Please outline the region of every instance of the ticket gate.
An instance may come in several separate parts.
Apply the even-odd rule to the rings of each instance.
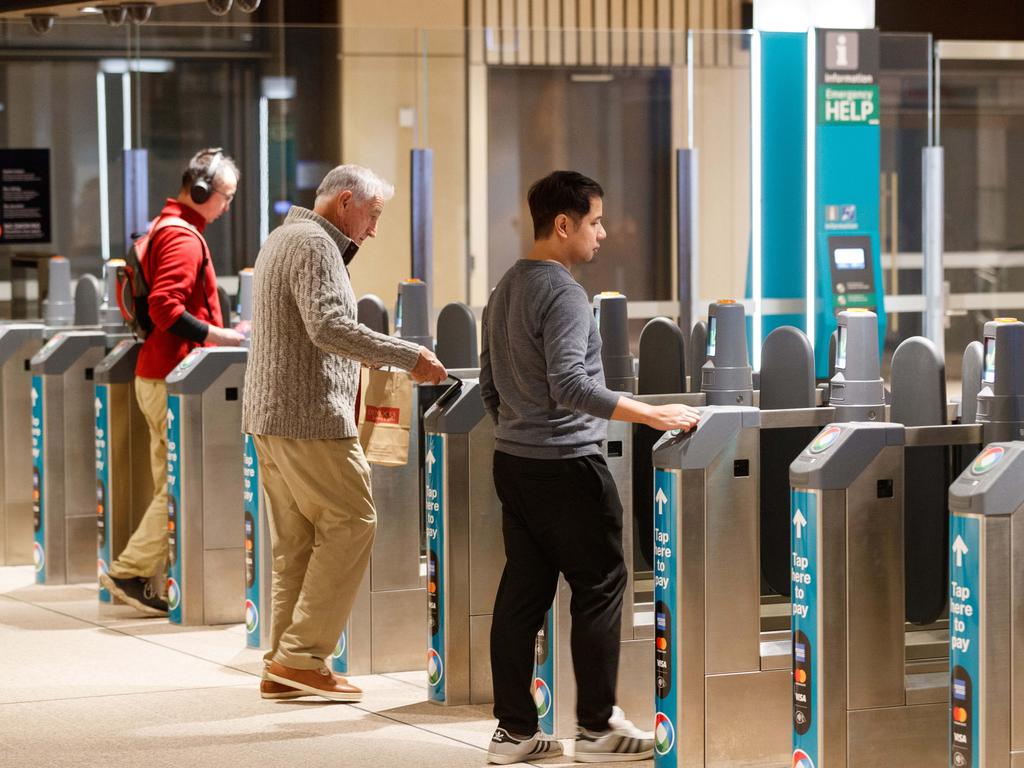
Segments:
[[[949,497],[949,584],[950,721],[948,759],[950,768],[1018,768],[1024,765],[1024,648],[1019,640],[1024,632],[1024,459],[1024,443],[1020,442],[1024,421],[1024,324],[1007,317],[986,323],[981,387],[977,400],[977,415],[988,445],[951,485]]]
[[[425,415],[426,451],[426,504],[428,638],[427,665],[429,701],[450,705],[487,703],[493,700],[489,644],[493,608],[505,561],[502,531],[502,510],[493,485],[494,424],[485,412],[477,379],[465,379],[446,390]]]
[[[79,331],[58,332],[31,358],[32,382],[31,388],[32,490],[35,539],[34,556],[37,583],[61,584],[95,579],[96,483],[94,465],[85,458],[95,454],[94,370],[105,354],[106,336],[100,331]]]
[[[426,621],[426,578],[422,560],[423,536],[421,513],[423,506],[422,458],[423,454],[422,415],[437,397],[441,388],[413,384],[408,460],[404,465],[390,467],[378,465],[372,466],[372,493],[378,513],[375,540],[369,566],[358,593],[348,624],[340,637],[331,661],[331,668],[340,674],[356,675],[421,669],[423,665],[423,627]],[[433,349],[433,338],[430,332],[426,284],[417,279],[399,283],[395,322],[396,335]],[[384,318],[372,302],[363,300],[360,309],[377,322]]]
[[[812,354],[808,340],[797,329],[779,328],[764,341],[760,392],[748,393],[752,381],[743,365],[746,353],[745,319],[736,307],[713,307],[707,335],[708,360],[704,365],[703,383],[717,386],[707,397],[719,402],[704,408],[698,428],[688,433],[665,435],[654,449],[654,605],[655,659],[654,704],[655,762],[660,766],[708,766],[786,764],[789,758],[788,705],[790,652],[788,606],[765,581],[765,566],[788,552],[788,537],[764,538],[766,519],[772,520],[782,502],[788,512],[788,489],[766,484],[764,475],[778,454],[793,450],[793,438],[828,421],[835,411],[816,406]],[[867,360],[854,366],[860,379],[878,371],[877,336],[872,316],[853,318],[854,347],[863,346],[874,352],[874,366]],[[773,521],[788,532],[788,517]],[[761,402],[761,410],[741,403]]]
[[[124,338],[95,368],[95,481],[97,528],[97,566],[99,573],[106,573],[111,562],[121,553],[145,512],[153,496],[153,481],[150,459],[149,429],[136,397],[134,384],[136,360],[143,342]],[[101,586],[99,590],[100,602],[111,603],[111,594]]]
[[[1024,634],[1024,496],[1024,442],[999,442],[989,444],[950,487],[950,577],[949,581],[950,619],[949,737],[948,765],[952,768],[1019,768],[1024,765],[1024,645],[1019,641]]]
[[[912,427],[886,422],[829,425],[791,465],[792,503],[793,657],[793,759],[820,766],[855,766],[886,762],[908,766],[930,766],[942,759],[948,702],[948,654],[908,632],[906,624],[929,598],[926,590],[911,604],[906,562],[915,543],[905,541],[905,488],[914,480],[905,473],[908,449],[979,442],[979,425]]]
[[[373,466],[372,487],[378,518],[373,554],[347,626],[336,647],[331,664],[335,672],[354,675],[423,669],[424,654],[422,629],[427,621],[427,567],[425,545],[425,461],[427,455],[422,418],[447,386],[413,385],[408,461],[400,466]],[[416,279],[400,283],[395,323],[396,335],[432,349],[435,343],[430,333],[426,284]],[[459,345],[476,339],[475,318],[459,306],[447,305],[439,315],[437,328],[438,346],[467,362],[476,362],[475,350],[458,350]],[[359,306],[366,317],[386,324],[386,315],[373,297],[364,297]],[[478,369],[451,369],[453,375],[468,379],[478,376]]]
[[[269,527],[269,502],[259,480],[259,463],[252,435],[244,434],[243,439],[243,512],[245,571],[245,593],[244,612],[247,648],[268,649],[270,642],[270,601],[272,593],[272,551]],[[376,296],[369,294],[359,299],[357,311],[358,322],[379,333],[388,333],[388,313],[382,301]],[[239,313],[242,320],[251,320],[251,272],[244,270],[240,276]],[[342,647],[347,645],[347,637],[344,632],[335,650],[335,657],[342,657]]]
[[[33,563],[33,495],[31,461],[31,402],[32,380],[29,361],[42,345],[42,325],[38,323],[13,323],[0,325],[0,565],[24,565]]]
[[[202,347],[192,350],[167,377],[168,511],[169,565],[167,591],[170,621],[187,625],[205,625],[242,622],[244,616],[244,536],[239,521],[239,503],[243,488],[243,454],[239,445],[242,397],[247,349],[235,347]]]

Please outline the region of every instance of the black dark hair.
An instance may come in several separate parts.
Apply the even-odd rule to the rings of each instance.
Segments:
[[[553,230],[554,221],[557,216],[564,213],[569,216],[577,223],[590,211],[592,197],[603,198],[603,190],[599,183],[577,172],[571,171],[555,171],[534,183],[530,188],[528,194],[528,202],[534,226],[535,241],[549,236]]]
[[[207,148],[199,151],[191,158],[182,175],[182,189],[189,189],[198,179],[208,179],[208,173],[217,155],[221,156],[215,170],[218,177],[227,169],[231,169],[238,180],[239,174],[236,163],[219,148]]]

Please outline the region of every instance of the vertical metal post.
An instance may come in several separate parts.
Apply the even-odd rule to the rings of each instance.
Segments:
[[[923,201],[922,222],[923,284],[926,306],[924,321],[924,333],[940,351],[945,349],[944,343],[945,313],[943,282],[944,218],[944,149],[940,146],[930,146],[922,149],[922,177]]]
[[[677,244],[677,299],[679,306],[679,326],[688,333],[694,317],[699,315],[692,304],[699,299],[698,282],[698,150],[693,148],[676,150]]]
[[[429,309],[432,303],[429,299],[430,294],[433,290],[432,271],[433,254],[432,249],[432,230],[433,216],[432,209],[433,187],[433,154],[431,149],[411,149],[411,277],[422,281],[428,285],[428,318],[430,316]]]
[[[132,243],[133,236],[146,232],[148,221],[148,149],[125,149],[124,154],[124,219],[125,249]]]

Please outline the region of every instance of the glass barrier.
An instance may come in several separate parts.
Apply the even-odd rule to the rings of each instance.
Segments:
[[[938,136],[945,153],[945,234],[944,273],[947,284],[947,367],[959,368],[961,360],[952,353],[982,336],[984,323],[996,316],[1024,316],[1024,221],[1019,214],[1024,193],[1024,178],[1014,170],[1024,166],[1024,151],[1020,139],[1024,130],[1024,93],[1019,86],[1024,72],[1024,50],[1019,43],[978,43],[942,41],[936,47],[938,106]]]

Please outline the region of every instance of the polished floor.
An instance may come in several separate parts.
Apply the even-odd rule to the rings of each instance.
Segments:
[[[244,647],[244,627],[177,627],[162,619],[143,619],[126,607],[100,606],[95,585],[36,587],[31,566],[0,567],[0,766],[26,768],[75,767],[230,768],[234,766],[377,767],[456,768],[485,765],[486,746],[495,725],[489,706],[441,707],[427,703],[424,672],[353,677],[367,693],[359,705],[335,704],[308,699],[289,702],[262,701],[257,690],[261,656]],[[545,766],[571,765],[565,757],[536,763]],[[649,762],[613,764],[619,766],[651,766]]]

